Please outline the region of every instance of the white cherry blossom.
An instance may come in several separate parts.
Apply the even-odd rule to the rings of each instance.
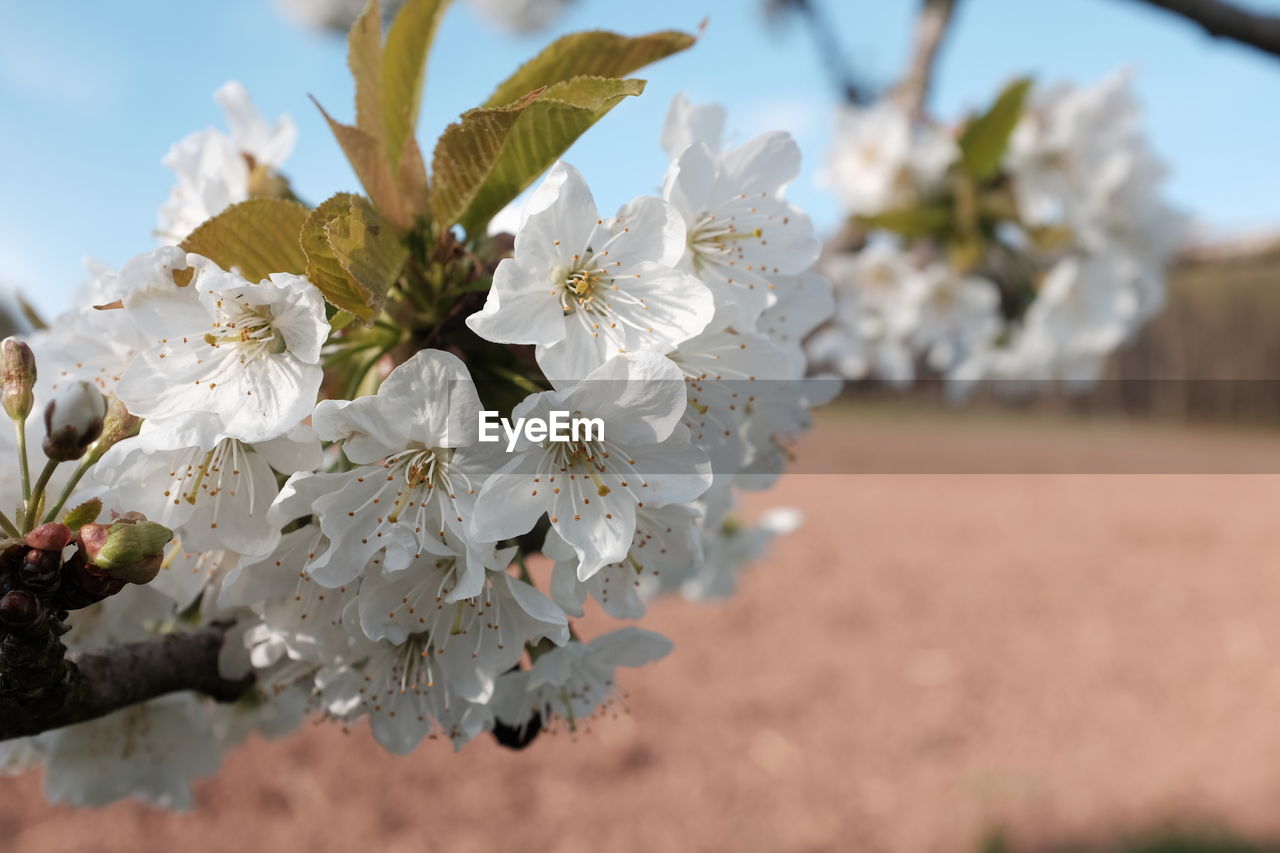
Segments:
[[[599,636],[588,643],[574,642],[541,655],[531,670],[508,674],[499,682],[499,690],[493,704],[497,715],[502,721],[517,727],[527,725],[535,715],[541,715],[544,725],[559,719],[571,730],[613,701],[617,690],[615,675],[617,667],[635,668],[665,657],[672,649],[671,641],[657,633],[633,627],[627,627]]]
[[[222,758],[208,718],[193,693],[179,693],[125,708],[102,718],[59,729],[44,735],[46,769],[45,792],[47,800],[78,806],[100,806],[130,795],[161,807],[185,811],[192,804],[189,782],[194,778],[211,775],[217,770]]]
[[[345,659],[320,669],[313,677],[320,704],[327,717],[348,723],[367,717],[373,737],[384,749],[397,754],[408,754],[425,738],[443,734],[458,748],[492,726],[494,713],[488,705],[470,702],[450,694],[446,687],[432,680],[425,638],[416,636],[399,646],[386,641],[359,641]]]
[[[778,278],[775,293],[777,298],[774,304],[763,312],[758,322],[758,330],[776,344],[797,353],[797,360],[802,371],[806,361],[803,350],[804,341],[813,331],[832,318],[835,302],[833,286],[827,278],[811,270],[795,276]]]
[[[570,639],[565,613],[534,587],[505,573],[515,549],[494,552],[485,566],[481,590],[471,598],[458,599],[450,594],[466,573],[459,564],[465,557],[425,557],[404,571],[364,577],[358,599],[359,626],[367,638],[402,645],[413,642],[421,646],[424,659],[421,664],[431,682],[441,681],[451,693],[472,702],[486,703],[492,695],[496,677],[519,662],[526,643],[534,643],[545,638],[560,646]]]
[[[861,378],[869,373],[892,383],[907,382],[915,376],[914,355],[911,338],[919,322],[926,288],[910,257],[891,241],[876,241],[854,255],[837,255],[823,267],[837,285],[833,324],[810,341],[809,352],[817,362],[829,365],[848,378]]]
[[[550,589],[553,600],[570,616],[581,617],[584,613],[583,605],[588,594],[600,603],[606,612],[618,619],[638,619],[644,615],[646,607],[642,592],[646,583],[655,583],[666,571],[682,576],[694,570],[702,562],[701,509],[695,504],[673,504],[663,507],[637,510],[636,531],[632,546],[624,560],[607,565],[587,580],[578,580],[578,555],[554,529],[549,530],[542,551],[555,562]]]
[[[528,532],[544,512],[548,515],[552,526],[579,556],[579,577],[585,580],[605,565],[625,559],[635,533],[636,509],[692,500],[710,485],[710,467],[706,454],[690,445],[688,429],[679,423],[686,404],[682,373],[669,358],[644,352],[612,359],[569,389],[531,395],[515,408],[512,417],[548,417],[552,409],[603,421],[603,439],[567,442],[519,440],[509,460],[486,481],[477,500],[473,528],[479,540],[496,541]]]
[[[924,353],[931,367],[941,372],[961,370],[969,360],[981,357],[992,345],[1003,327],[999,311],[999,291],[995,284],[983,277],[959,275],[948,264],[939,262],[928,267],[922,272],[919,283],[923,290],[920,302],[918,323],[913,333],[914,344]]]
[[[765,556],[770,545],[776,537],[792,532],[800,526],[802,519],[798,511],[783,507],[775,507],[763,514],[755,526],[746,526],[731,518],[704,531],[702,547],[705,555],[702,561],[682,572],[672,571],[661,577],[660,589],[679,592],[686,598],[695,602],[726,598],[736,591],[740,575],[749,564]],[[649,590],[651,596],[657,590]]]
[[[894,98],[884,98],[868,107],[844,107],[839,116],[836,129],[836,142],[831,154],[825,178],[835,189],[848,211],[855,215],[872,215],[909,203],[934,191],[959,153],[956,143],[942,130],[931,124],[914,121]]]
[[[1060,379],[1077,386],[1086,385],[1096,380],[1101,373],[1107,356],[1121,344],[1140,321],[1141,309],[1138,295],[1133,288],[1124,286],[1125,258],[1112,253],[1064,257],[1047,272],[1038,295],[1010,343],[988,359],[986,374],[993,378],[1014,381],[1016,386],[1025,388],[1028,381]]]
[[[741,432],[744,421],[760,397],[778,390],[781,384],[804,375],[803,353],[777,345],[764,335],[717,332],[700,335],[682,345],[670,358],[681,368],[687,385],[688,403],[682,423],[689,430],[692,443],[707,452],[715,473],[736,473],[744,461]]]
[[[800,151],[793,139],[784,132],[765,133],[725,153],[714,151],[704,142],[695,142],[686,147],[671,164],[664,182],[663,197],[677,209],[687,228],[682,268],[698,276],[710,289],[715,299],[714,329],[733,327],[740,331],[753,331],[758,317],[772,303],[776,277],[800,273],[812,265],[821,249],[807,215],[784,200],[782,189],[800,173]]]
[[[290,117],[284,116],[269,125],[259,113],[242,84],[231,80],[216,91],[213,97],[223,111],[230,133],[211,128],[193,133],[174,145],[163,159],[163,164],[176,174],[177,182],[159,213],[158,234],[165,243],[177,244],[202,223],[227,207],[250,198],[256,170],[261,179],[279,169],[292,151],[297,139],[297,129]]]
[[[271,441],[250,444],[224,434],[213,415],[147,422],[139,435],[113,446],[92,470],[92,480],[106,503],[119,511],[136,510],[174,530],[186,551],[197,552],[227,549],[242,554],[261,554],[271,550],[279,538],[279,527],[268,518],[269,509],[279,490],[274,471],[310,470],[320,464],[319,445],[310,429],[302,426]]]
[[[317,407],[313,421],[320,437],[341,442],[347,458],[359,467],[339,475],[319,474],[331,483],[329,492],[316,500],[313,508],[321,530],[331,546],[308,564],[307,573],[325,585],[337,586],[354,580],[375,555],[382,554],[387,571],[399,571],[424,554],[451,556],[474,550],[472,564],[482,566],[485,556],[467,533],[475,497],[484,475],[497,466],[489,461],[488,448],[475,446],[480,402],[465,365],[453,354],[435,350],[422,350],[391,372],[375,394],[348,401],[323,400]],[[471,574],[455,593],[463,598],[478,593],[483,574]]]
[[[694,104],[683,94],[679,94],[671,101],[661,138],[662,147],[670,158],[676,158],[693,143],[702,143],[715,153],[720,150],[726,116],[725,108],[717,104]]]
[[[73,301],[75,307],[55,317],[48,329],[37,332],[28,339],[39,364],[37,392],[43,399],[77,381],[94,382],[104,394],[110,394],[133,358],[153,342],[139,327],[129,311],[104,309],[143,291],[173,291],[174,272],[187,269],[187,253],[178,247],[162,247],[156,250],[131,257],[118,271],[99,264],[89,264],[90,277],[78,291]]]
[[[123,305],[155,342],[132,361],[117,385],[117,394],[131,412],[145,419],[204,413],[216,414],[226,435],[247,442],[262,442],[284,434],[311,413],[322,378],[320,351],[329,329],[320,292],[301,276],[279,273],[254,284],[193,253],[186,258],[194,272],[189,284],[133,293]]]
[[[704,329],[713,312],[712,295],[701,282],[673,268],[683,252],[684,223],[669,204],[653,197],[641,197],[626,205],[614,221],[601,219],[582,175],[565,163],[556,164],[525,207],[525,221],[516,236],[514,256],[499,263],[485,307],[467,319],[467,325],[481,337],[501,343],[536,344],[536,359],[544,374],[554,381],[578,380],[616,354],[646,350],[666,353]]]

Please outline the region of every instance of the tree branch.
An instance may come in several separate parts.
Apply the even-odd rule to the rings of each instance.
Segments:
[[[1274,56],[1280,56],[1280,16],[1257,14],[1221,0],[1137,0],[1164,10],[1197,24],[1211,36],[1233,40]]]
[[[24,636],[9,633],[0,643],[0,657],[7,657],[7,667],[0,674],[0,741],[33,735],[106,716],[111,713],[173,692],[197,691],[221,702],[234,702],[255,683],[252,674],[241,681],[230,681],[219,675],[218,656],[231,622],[216,622],[195,630],[163,635],[143,641],[96,650],[66,653],[58,639],[59,629]],[[526,748],[541,732],[541,718],[536,716],[523,727],[496,725],[492,735],[503,746],[516,750]],[[13,660],[16,652],[24,661]]]
[[[20,678],[11,666],[2,674],[5,698],[0,701],[0,740],[31,735],[100,717],[169,693],[190,690],[200,691],[220,701],[235,701],[252,685],[252,677],[234,683],[220,677],[217,656],[230,623],[219,622],[188,632],[167,634],[143,641],[99,650],[68,653],[61,667],[53,659],[62,657],[61,645],[54,632],[25,638],[15,633],[4,637],[5,653],[34,655],[52,666],[52,671],[46,670],[46,684],[35,685],[39,701],[12,695]]]
[[[835,31],[817,0],[769,0],[767,7],[770,13],[793,13],[805,22],[831,79],[843,100],[850,105],[859,105],[866,102],[866,94],[858,84],[846,56],[835,35]]]
[[[917,24],[915,48],[906,74],[896,93],[910,115],[917,119],[922,117],[939,51],[949,27],[958,0],[923,0]]]

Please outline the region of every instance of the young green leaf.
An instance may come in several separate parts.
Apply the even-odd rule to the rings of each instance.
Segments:
[[[301,230],[300,242],[307,259],[307,276],[329,303],[353,316],[358,311],[365,313],[362,296],[346,273],[329,241],[326,227],[330,221],[350,213],[352,194],[340,192],[319,205],[310,213]]]
[[[998,172],[1012,134],[1023,112],[1024,104],[1032,82],[1029,78],[1019,78],[1005,88],[988,111],[969,122],[960,137],[961,164],[965,172],[975,180],[982,181],[992,177]]]
[[[408,248],[388,222],[361,196],[342,193],[329,199],[313,211],[302,228],[301,241],[307,257],[307,275],[331,304],[368,324],[378,317],[390,286],[395,282],[409,254]]]
[[[317,107],[321,112],[374,206],[395,227],[405,232],[413,226],[415,212],[425,210],[426,177],[420,151],[415,141],[410,137],[396,175],[391,171],[378,138],[361,128],[336,121],[316,102]]]
[[[234,204],[201,225],[180,244],[184,250],[205,256],[227,270],[236,270],[248,281],[257,282],[276,272],[302,274],[306,271],[307,259],[299,243],[299,234],[308,214],[307,208],[297,202],[280,199],[258,198]]]
[[[545,90],[537,89],[514,103],[500,108],[470,110],[445,130],[437,144],[433,160],[434,181],[430,189],[432,212],[441,223],[451,224],[459,220],[483,185],[500,156],[511,129],[521,117],[525,109],[542,95]]]
[[[74,532],[84,525],[95,522],[102,510],[102,501],[97,498],[92,498],[66,512],[62,522]]]
[[[413,135],[417,123],[425,78],[427,56],[441,17],[448,4],[448,0],[407,0],[396,16],[389,30],[382,54],[380,83],[383,132],[382,139],[389,167],[393,172],[398,165],[407,140]]]
[[[531,91],[566,81],[579,76],[622,77],[656,61],[688,48],[696,42],[696,37],[677,31],[662,31],[638,37],[629,37],[606,31],[591,31],[569,34],[558,39],[504,81],[484,104],[482,108],[495,108],[510,105]]]
[[[645,86],[642,80],[593,77],[578,77],[534,92],[506,107],[473,109],[443,133],[434,152],[430,196],[432,213],[443,227],[459,222],[470,233],[480,233],[488,220],[544,172],[577,138],[625,97],[639,95]]]
[[[370,0],[364,11],[355,21],[348,35],[348,65],[355,83],[356,127],[380,141],[382,137],[381,90],[382,37],[381,12],[379,0]]]

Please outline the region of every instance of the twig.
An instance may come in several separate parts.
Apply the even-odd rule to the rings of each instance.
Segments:
[[[56,629],[29,638],[31,662],[44,661],[43,684],[22,685],[38,695],[38,701],[24,701],[11,693],[17,672],[9,661],[3,674],[7,695],[0,702],[0,740],[32,735],[100,717],[172,692],[196,690],[221,701],[235,701],[252,685],[252,678],[233,682],[220,677],[217,657],[229,624],[220,622],[192,631],[162,635],[148,640],[99,650],[68,653],[63,659]],[[24,640],[17,633],[5,636],[4,644],[15,647]]]
[[[65,628],[55,619],[40,630],[28,633],[7,633],[0,638],[0,741],[33,735],[98,718],[173,692],[196,691],[221,702],[235,702],[254,685],[253,675],[235,682],[219,675],[218,655],[232,622],[218,622],[190,631],[161,635],[148,640],[97,650],[67,653],[58,638]],[[498,725],[492,734],[501,745],[521,750],[539,735],[542,720],[536,716],[518,730]]]
[[[907,73],[896,93],[911,116],[922,118],[939,51],[949,27],[958,0],[923,0],[917,22],[915,47]]]
[[[1233,40],[1274,56],[1280,56],[1280,16],[1257,14],[1221,0],[1138,0],[1148,5],[1160,8],[1194,22],[1212,36]]]
[[[844,52],[835,35],[835,30],[820,6],[818,0],[771,0],[769,9],[785,12],[793,12],[806,23],[824,64],[842,99],[847,103],[855,106],[867,102],[866,94],[859,85]]]

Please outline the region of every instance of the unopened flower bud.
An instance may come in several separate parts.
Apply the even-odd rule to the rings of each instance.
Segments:
[[[158,574],[163,558],[164,547],[172,538],[172,531],[159,523],[123,517],[109,525],[86,524],[79,529],[80,548],[88,562],[112,578],[138,584],[147,584]]]
[[[91,454],[94,460],[100,459],[107,450],[119,442],[137,435],[142,425],[142,419],[130,413],[121,401],[115,397],[111,397],[108,403],[101,436],[93,446]]]
[[[70,543],[72,536],[71,531],[66,525],[55,522],[51,522],[40,525],[24,536],[23,541],[28,547],[48,551],[60,551]]]
[[[49,459],[57,461],[67,461],[79,459],[94,441],[102,434],[107,407],[106,400],[96,386],[88,382],[81,381],[73,384],[45,408],[44,419],[47,433],[43,446],[44,452]]]
[[[126,585],[126,581],[115,579],[93,566],[86,564],[83,554],[77,553],[64,565],[62,585],[53,603],[57,606],[67,610],[82,609],[117,593]]]
[[[26,628],[31,627],[39,623],[44,613],[44,608],[36,596],[25,590],[11,590],[0,597],[0,623],[10,628]]]
[[[59,587],[62,562],[59,551],[51,551],[29,548],[25,553],[18,571],[18,578],[21,585],[38,596],[45,597],[53,595]]]
[[[8,415],[15,420],[25,420],[30,413],[34,403],[33,387],[37,376],[34,356],[29,346],[24,342],[14,337],[6,337],[0,344],[0,364],[2,364],[3,388],[2,393],[3,405]]]

